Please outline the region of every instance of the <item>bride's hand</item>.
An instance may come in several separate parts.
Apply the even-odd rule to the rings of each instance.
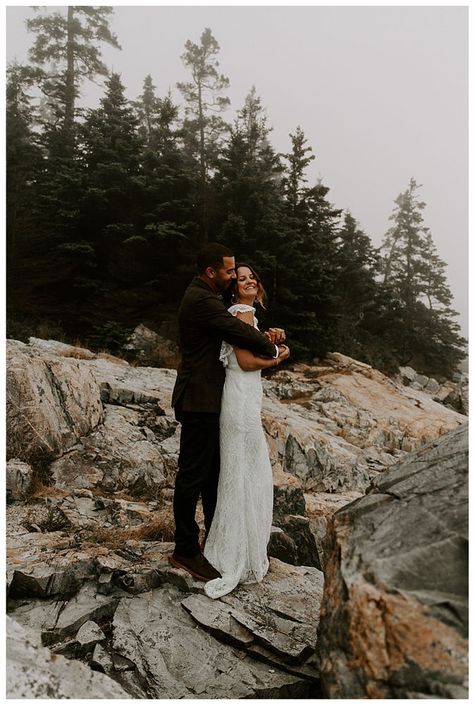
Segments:
[[[267,331],[264,332],[268,339],[273,343],[277,345],[281,345],[286,339],[286,335],[284,329],[276,328],[271,328]]]
[[[279,350],[279,355],[277,359],[279,363],[287,359],[290,355],[290,350],[288,346],[284,345],[280,345],[278,346]]]

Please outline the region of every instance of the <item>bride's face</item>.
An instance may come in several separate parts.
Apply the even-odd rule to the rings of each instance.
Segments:
[[[254,301],[258,293],[258,279],[248,267],[243,266],[238,268],[237,273],[237,299],[240,301],[245,301],[250,300]]]

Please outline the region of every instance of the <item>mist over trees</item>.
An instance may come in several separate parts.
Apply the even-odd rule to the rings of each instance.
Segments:
[[[104,41],[119,49],[119,41],[110,30],[111,7],[70,7],[27,21],[33,38],[29,65],[10,65],[7,72],[7,334],[21,339],[33,334],[56,337],[117,351],[128,332],[140,323],[173,336],[177,309],[184,290],[194,274],[195,254],[205,240],[218,240],[234,248],[237,260],[252,263],[262,276],[268,295],[268,309],[257,314],[262,322],[286,327],[294,359],[310,360],[332,349],[343,352],[389,372],[406,363],[431,376],[450,377],[466,353],[442,262],[423,218],[423,207],[414,178],[397,198],[382,248],[375,248],[369,236],[361,230],[354,215],[332,204],[328,185],[308,182],[307,168],[316,157],[299,124],[289,136],[287,154],[278,154],[271,143],[271,127],[257,90],[252,85],[232,124],[225,121],[229,79],[219,72],[219,44],[207,27],[197,43],[187,40],[182,58],[190,79],[177,85],[184,102],[176,105],[171,95],[158,95],[150,75],[144,76],[142,92],[133,100],[127,99],[120,75],[107,71],[99,49]],[[99,107],[87,110],[79,104],[82,79],[106,76]]]

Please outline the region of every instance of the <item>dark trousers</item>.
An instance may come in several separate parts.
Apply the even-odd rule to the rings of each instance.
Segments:
[[[195,519],[196,507],[200,495],[202,499],[206,536],[209,531],[215,511],[220,464],[219,441],[219,413],[186,412],[176,407],[175,414],[177,419],[181,424],[180,450],[173,502],[175,525],[175,553],[182,556],[193,556],[200,552],[199,539],[199,528]]]

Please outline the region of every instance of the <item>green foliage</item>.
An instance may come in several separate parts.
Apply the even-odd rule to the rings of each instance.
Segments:
[[[42,88],[47,99],[49,108],[60,124],[65,145],[73,139],[73,135],[76,99],[79,95],[80,83],[85,79],[93,80],[98,75],[107,75],[107,68],[101,59],[100,44],[107,43],[116,48],[120,48],[116,37],[109,29],[109,18],[113,11],[112,7],[71,6],[35,17],[26,21],[27,29],[37,36],[29,53],[30,59],[42,69]]]
[[[387,232],[382,248],[385,253],[381,266],[384,284],[390,288],[393,297],[400,305],[400,314],[390,323],[390,336],[394,352],[401,364],[411,364],[427,374],[450,377],[465,354],[466,341],[459,335],[459,324],[453,320],[455,313],[451,308],[452,295],[447,284],[445,273],[446,264],[438,257],[429,229],[424,225],[423,216],[424,203],[417,196],[418,185],[412,178],[408,188],[397,197],[395,209],[390,218],[395,224]]]
[[[229,84],[228,78],[219,73],[217,57],[220,48],[210,29],[206,28],[201,35],[200,44],[195,44],[188,40],[185,45],[185,51],[181,58],[186,68],[190,71],[192,80],[188,82],[181,82],[177,84],[186,102],[183,132],[185,150],[190,162],[190,166],[194,165],[194,176],[195,192],[199,207],[199,243],[206,241],[208,236],[210,200],[208,191],[210,172],[215,165],[218,158],[223,136],[228,127],[219,114],[227,108],[230,103],[229,99],[223,95]]]
[[[88,342],[93,349],[100,350],[106,350],[112,353],[117,353],[121,351],[133,329],[133,328],[125,326],[114,320],[109,320],[100,325],[94,326],[93,334],[88,337]]]

